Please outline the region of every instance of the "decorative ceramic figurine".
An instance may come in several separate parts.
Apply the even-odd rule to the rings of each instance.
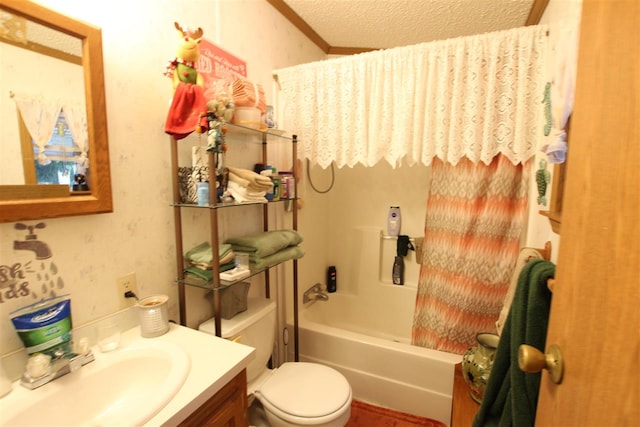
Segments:
[[[480,403],[484,394],[494,360],[495,353],[499,342],[499,336],[491,333],[480,333],[475,336],[479,345],[469,348],[463,357],[462,366],[463,377],[469,386],[471,398],[478,403]]]
[[[86,178],[84,174],[74,174],[74,181],[73,188],[72,186],[73,191],[87,191],[90,189],[89,188],[86,182]]]
[[[547,187],[550,181],[550,172],[546,170],[547,160],[541,159],[539,164],[539,168],[536,172],[536,180],[538,192],[537,204],[541,205],[546,206],[547,202],[546,193]]]
[[[207,109],[204,93],[204,78],[197,70],[196,66],[200,57],[199,46],[203,36],[203,31],[200,27],[194,32],[190,32],[176,21],[174,24],[179,38],[179,44],[176,56],[169,61],[164,74],[171,79],[174,92],[165,124],[165,132],[173,136],[177,140],[184,138],[203,125],[200,123],[201,113],[206,113]]]

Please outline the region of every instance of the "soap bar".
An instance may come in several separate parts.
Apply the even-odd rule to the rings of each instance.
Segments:
[[[250,270],[246,269],[242,269],[234,268],[234,269],[224,272],[220,273],[220,279],[227,281],[233,281],[240,280],[240,279],[248,277],[250,274]]]

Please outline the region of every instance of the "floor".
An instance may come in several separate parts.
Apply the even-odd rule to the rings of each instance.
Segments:
[[[352,404],[352,408],[350,420],[345,427],[445,427],[444,424],[438,421],[373,405],[367,403],[354,400]]]
[[[352,404],[351,418],[345,427],[444,427],[444,424],[437,421],[387,409],[354,400]],[[249,424],[253,427],[269,427],[264,410],[258,401],[254,400],[249,409]]]

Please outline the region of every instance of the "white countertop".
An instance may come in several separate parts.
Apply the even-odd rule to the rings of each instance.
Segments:
[[[126,349],[128,345],[134,347],[144,343],[165,345],[165,343],[183,350],[188,356],[190,367],[186,378],[183,384],[167,404],[148,421],[143,425],[148,426],[173,426],[184,420],[244,369],[255,356],[254,348],[171,323],[167,334],[152,338],[141,338],[138,325],[121,333],[120,349]],[[35,390],[28,390],[16,381],[12,384],[12,391],[0,400],[0,422],[2,426],[26,405],[30,405],[42,397],[52,393],[63,393],[66,382],[62,381],[67,375]],[[101,358],[107,358],[110,353],[101,353],[97,346],[92,349],[96,360],[80,370],[86,369],[95,364],[99,364]],[[60,425],[54,414],[50,420],[52,425]]]
[[[191,367],[187,379],[180,390],[168,404],[146,424],[146,426],[175,425],[183,420],[216,393],[248,365],[255,355],[255,349],[251,347],[171,323],[169,332],[159,337],[149,339],[166,341],[178,345],[190,355]],[[138,327],[123,333],[123,345],[126,345],[126,337],[132,333],[134,337],[140,334]]]

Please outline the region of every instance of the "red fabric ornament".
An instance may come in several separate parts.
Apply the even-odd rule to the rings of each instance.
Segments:
[[[176,88],[168,114],[165,125],[165,132],[174,136],[176,140],[183,139],[194,131],[199,123],[201,113],[206,112],[206,101],[204,95],[203,88],[197,85],[180,82]]]

